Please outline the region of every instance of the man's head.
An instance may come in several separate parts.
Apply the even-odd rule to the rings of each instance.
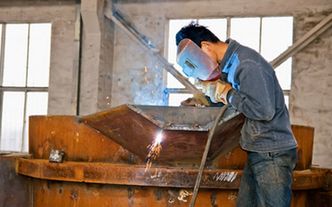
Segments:
[[[201,48],[203,52],[209,56],[213,61],[219,62],[223,56],[225,51],[225,44],[219,40],[219,38],[208,29],[204,26],[200,25],[196,23],[190,23],[190,24],[182,28],[176,35],[176,41],[177,47],[181,41],[182,40],[187,38],[188,39],[192,40],[195,44]]]
[[[199,25],[196,23],[190,23],[190,24],[182,28],[176,35],[176,44],[177,46],[180,42],[182,40],[186,38],[190,39],[200,47],[203,46],[201,45],[202,41],[207,41],[212,43],[216,43],[220,41],[218,37],[217,37],[209,30],[204,26]]]
[[[197,24],[198,23],[192,23],[187,26],[183,27],[176,35],[176,43],[178,47],[178,55],[177,60],[178,64],[182,67],[184,72],[188,77],[192,77],[197,78],[201,80],[210,80],[220,76],[220,72],[218,68],[218,63],[224,55],[225,48],[224,45],[226,45],[217,38],[212,32],[205,27]]]

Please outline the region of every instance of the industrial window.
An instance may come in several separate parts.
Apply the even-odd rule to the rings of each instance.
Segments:
[[[176,55],[175,34],[182,27],[193,21],[197,22],[202,25],[207,26],[213,33],[217,35],[220,40],[224,41],[228,38],[231,38],[246,46],[253,48],[269,61],[271,61],[293,44],[293,17],[240,17],[238,18],[205,19],[175,19],[169,21],[168,57],[169,62],[182,73],[182,71],[176,63]],[[167,85],[168,105],[172,106],[176,106],[180,105],[180,102],[191,96],[181,83],[176,80],[171,74],[167,74]],[[284,92],[286,103],[288,107],[288,98],[291,85],[291,58],[290,58],[275,69],[279,82]]]
[[[0,151],[28,151],[28,116],[35,115],[47,114],[50,57],[51,23],[39,23],[25,24],[0,24],[0,116]]]

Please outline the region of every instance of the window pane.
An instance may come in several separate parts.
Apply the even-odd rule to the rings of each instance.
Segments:
[[[277,57],[283,52],[290,46],[292,45],[293,39],[293,17],[266,17],[262,19],[262,37],[261,54],[269,61],[271,61]],[[292,61],[290,57],[289,59],[277,68],[276,69],[277,76],[279,80],[281,87],[285,90],[289,90],[291,83],[291,73]]]
[[[27,95],[26,117],[26,123],[24,135],[23,150],[23,151],[27,152],[28,150],[28,136],[29,120],[29,116],[34,115],[45,115],[47,114],[48,98],[48,93],[46,92],[28,92]]]
[[[230,24],[231,32],[230,37],[235,40],[244,45],[256,50],[258,52],[259,52],[259,48],[260,28],[260,18],[258,17],[255,17],[251,18],[232,18],[231,21],[231,26]]]
[[[180,93],[182,94],[178,93],[180,94],[174,93],[170,94],[169,95],[169,106],[180,106],[182,101],[186,100],[186,99],[191,97],[194,95],[190,94],[186,94]]]
[[[225,19],[199,19],[198,22],[201,25],[205,26],[218,37],[221,41],[225,41],[227,37],[227,20]]]
[[[285,103],[286,106],[289,110],[289,96],[288,95],[284,95]]]
[[[43,86],[48,87],[49,77],[50,55],[51,31],[51,23],[46,23],[44,24],[30,24],[30,31],[29,54],[28,77],[28,86]]]
[[[27,55],[28,31],[28,24],[6,24],[5,42],[4,67],[4,71],[3,86],[25,86],[26,72]]]
[[[291,78],[292,58],[288,58],[287,61],[286,61],[279,66],[275,69],[276,75],[278,79],[280,85],[283,90],[290,90],[291,88]]]
[[[292,45],[293,35],[293,17],[266,17],[262,19],[262,39],[261,52],[264,57],[269,61],[271,61],[284,51],[290,46]]]
[[[194,19],[182,19],[180,20],[170,20],[169,23],[169,27],[168,46],[168,61],[172,64],[173,64],[176,69],[180,71],[183,75],[181,67],[177,64],[176,63],[176,58],[177,48],[175,38],[176,33],[184,26],[188,25],[191,22],[196,20]],[[167,87],[170,88],[184,88],[184,86],[175,78],[169,73],[167,73]]]
[[[1,145],[0,150],[9,151],[21,151],[22,138],[23,122],[24,100],[24,92],[4,92],[3,99],[2,117],[1,132]]]

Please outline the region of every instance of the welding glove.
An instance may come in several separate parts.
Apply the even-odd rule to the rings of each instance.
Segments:
[[[228,92],[232,89],[232,87],[229,83],[221,81],[222,80],[218,80],[214,81],[200,81],[200,83],[199,83],[202,89],[202,92],[207,96],[209,96],[212,102],[215,103],[221,102],[225,104],[228,104],[227,97]]]
[[[181,106],[188,106],[203,107],[208,106],[210,105],[205,96],[203,95],[205,94],[194,94],[193,97],[187,99],[181,102]]]

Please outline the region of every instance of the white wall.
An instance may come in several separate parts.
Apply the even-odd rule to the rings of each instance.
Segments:
[[[51,50],[50,67],[49,92],[48,114],[76,114],[76,108],[77,64],[78,52],[77,45],[74,40],[76,12],[76,6],[72,3],[67,3],[65,4],[44,5],[26,6],[0,6],[0,22],[11,23],[42,22],[51,22],[52,24]]]

